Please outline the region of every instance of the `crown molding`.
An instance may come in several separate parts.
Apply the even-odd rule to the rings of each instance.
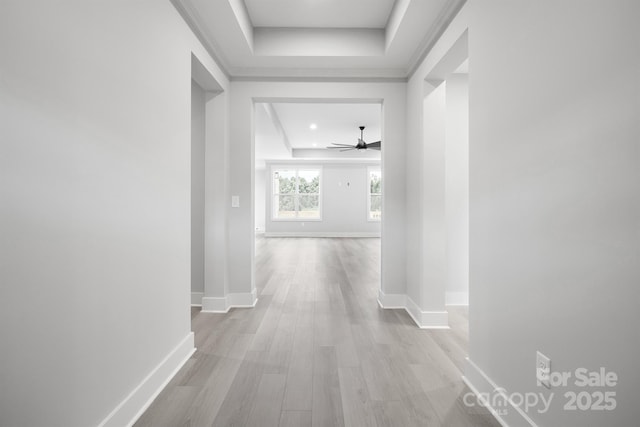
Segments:
[[[190,4],[184,0],[170,0],[170,1],[192,32],[200,42],[221,70],[227,79],[231,80],[232,75],[229,71],[230,67],[228,60],[220,53],[221,49],[213,44],[210,40],[212,39],[206,35],[206,31],[198,20],[197,15]]]
[[[373,82],[402,83],[407,83],[406,70],[402,69],[364,68],[248,68],[241,68],[239,67],[230,69],[231,76],[231,81],[274,82],[281,82],[285,81],[298,82]]]
[[[193,33],[220,68],[229,81],[242,82],[360,82],[383,83],[406,83],[412,76],[466,2],[466,0],[452,0],[440,14],[429,32],[424,38],[414,53],[406,68],[301,68],[233,67],[200,21],[197,12],[189,0],[169,0],[173,5]]]
[[[420,44],[409,63],[406,75],[407,79],[410,79],[448,27],[467,1],[468,0],[453,0],[442,12],[437,19],[436,22]]]
[[[323,82],[342,83],[407,83],[408,79],[405,77],[340,77],[339,76],[333,77],[311,76],[307,77],[299,76],[289,76],[285,75],[279,76],[257,76],[234,76],[230,78],[230,82],[302,82],[319,83]]]

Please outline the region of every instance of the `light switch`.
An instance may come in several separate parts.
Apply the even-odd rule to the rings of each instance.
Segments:
[[[239,196],[232,196],[232,199],[231,204],[232,208],[236,208],[240,207],[240,203]]]

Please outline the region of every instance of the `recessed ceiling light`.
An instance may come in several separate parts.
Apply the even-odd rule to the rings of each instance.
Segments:
[[[311,123],[309,127],[311,130],[315,130],[317,129],[317,125],[315,123]]]
[[[312,143],[313,148],[314,147],[317,147],[317,143]]]

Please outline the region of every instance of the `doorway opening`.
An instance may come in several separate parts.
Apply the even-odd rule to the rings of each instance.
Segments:
[[[380,287],[382,225],[383,221],[383,171],[382,152],[385,143],[373,144],[382,140],[382,101],[357,102],[346,100],[293,100],[269,99],[254,102],[254,205],[256,240],[255,274],[258,293],[263,291],[264,271],[270,271],[262,252],[277,244],[284,249],[296,247],[312,257],[327,257],[326,264],[346,270],[346,276],[357,269],[355,265],[350,266],[345,252],[361,250],[366,252],[373,272],[366,275],[370,283],[375,283],[374,295]],[[274,266],[284,259],[275,254],[269,257]],[[356,148],[360,140],[369,145]]]

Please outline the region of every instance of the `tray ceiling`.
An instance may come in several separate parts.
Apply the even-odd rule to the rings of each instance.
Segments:
[[[220,65],[232,79],[281,77],[289,78],[406,78],[453,18],[465,0],[204,0],[171,0],[177,9]]]

